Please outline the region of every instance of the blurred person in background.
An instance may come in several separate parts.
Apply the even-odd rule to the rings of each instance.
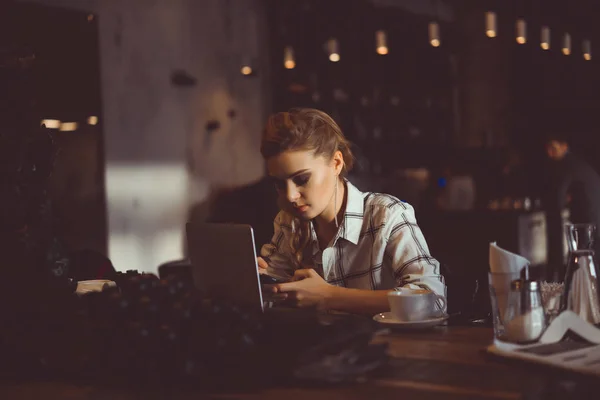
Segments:
[[[544,143],[547,156],[550,162],[543,200],[544,207],[546,211],[548,242],[548,265],[555,270],[556,278],[564,278],[564,259],[563,250],[564,230],[562,214],[562,210],[569,209],[571,223],[591,223],[596,224],[596,236],[594,249],[597,255],[600,248],[598,230],[600,226],[600,176],[588,163],[571,151],[566,134],[559,132],[554,132],[547,135]]]

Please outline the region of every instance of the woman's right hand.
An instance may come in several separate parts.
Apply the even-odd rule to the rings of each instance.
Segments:
[[[261,257],[257,257],[257,261],[259,274],[265,274],[267,270],[268,266],[267,262]]]

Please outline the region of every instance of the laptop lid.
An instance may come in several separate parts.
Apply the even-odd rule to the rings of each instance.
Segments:
[[[188,248],[192,265],[192,274],[195,287],[201,292],[204,297],[229,302],[261,311],[264,311],[256,254],[253,229],[250,225],[205,223],[197,224],[186,223],[186,229]]]

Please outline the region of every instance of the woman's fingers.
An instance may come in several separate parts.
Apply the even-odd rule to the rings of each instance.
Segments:
[[[268,267],[268,265],[266,261],[261,257],[257,257],[257,263],[259,268],[263,269],[267,269]]]

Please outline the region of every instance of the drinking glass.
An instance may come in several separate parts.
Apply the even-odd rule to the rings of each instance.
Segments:
[[[589,223],[573,224],[569,223],[565,225],[565,233],[567,236],[567,241],[570,253],[579,250],[593,250],[593,248],[596,232],[596,225]]]
[[[490,300],[492,312],[494,333],[495,338],[499,340],[505,340],[506,328],[506,321],[505,319],[509,303],[509,299],[511,291],[511,282],[520,278],[520,272],[504,273],[496,273],[488,272],[488,277],[490,296]]]

